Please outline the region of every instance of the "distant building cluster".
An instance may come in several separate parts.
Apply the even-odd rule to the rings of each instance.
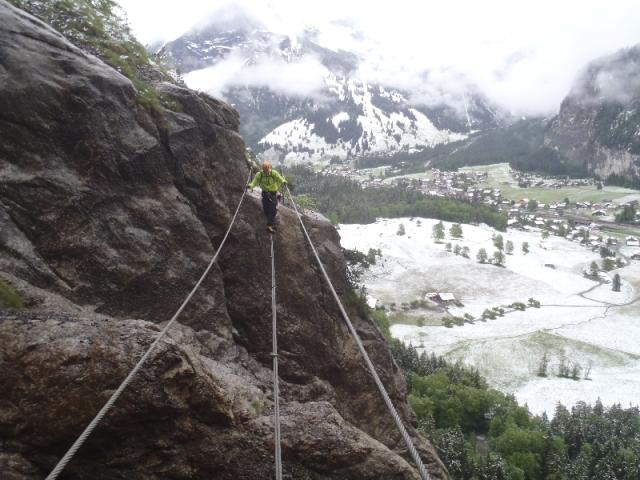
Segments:
[[[512,175],[519,187],[524,188],[531,188],[529,187],[556,189],[567,187],[594,186],[597,183],[593,178],[574,179],[567,177],[562,178],[542,176],[526,172],[512,171]]]

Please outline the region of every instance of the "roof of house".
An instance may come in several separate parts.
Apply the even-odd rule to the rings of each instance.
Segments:
[[[442,301],[453,301],[455,300],[455,296],[451,293],[439,293],[439,295],[438,295]]]

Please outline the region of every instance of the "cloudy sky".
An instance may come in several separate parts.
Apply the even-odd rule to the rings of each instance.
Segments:
[[[635,0],[423,0],[368,1],[364,0],[118,0],[126,12],[129,22],[140,41],[146,44],[173,39],[232,5],[243,7],[275,32],[294,36],[309,25],[320,29],[322,45],[355,51],[362,60],[360,71],[366,79],[399,86],[418,92],[427,98],[456,91],[468,83],[476,85],[494,101],[517,114],[554,114],[580,69],[592,59],[612,53],[618,49],[640,43],[640,1]],[[305,94],[320,83],[321,67],[304,64],[284,70],[278,65],[272,70],[280,72],[280,88],[291,88],[292,93]],[[220,81],[208,89],[215,92],[222,83],[232,83],[236,75],[241,83],[249,76],[240,72],[241,62],[232,59],[225,67],[208,73],[208,78],[215,76]],[[269,78],[268,66],[262,65],[255,78]],[[429,87],[425,87],[425,72],[429,72]],[[202,73],[199,80],[203,81],[207,75]]]

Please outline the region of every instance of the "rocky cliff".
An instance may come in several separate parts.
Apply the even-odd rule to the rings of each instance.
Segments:
[[[629,178],[640,178],[640,45],[592,62],[578,78],[570,93],[562,103],[559,114],[551,123],[544,140],[546,146],[553,148],[577,168],[585,169],[604,178],[613,175]]]
[[[170,83],[153,85],[172,109],[146,107],[133,84],[114,69],[76,47],[44,23],[0,0],[0,278],[17,289],[26,306],[20,311],[0,310],[0,468],[4,479],[42,479],[113,392],[191,288],[219,244],[241,194],[248,173],[237,113],[226,104]],[[273,477],[270,282],[268,246],[258,199],[249,196],[217,265],[166,340],[66,469],[63,478],[263,479]],[[282,207],[276,245],[284,473],[291,479],[418,479],[397,432],[305,244],[293,212]],[[354,317],[355,324],[396,406],[409,425],[414,419],[406,401],[405,384],[378,330],[367,318]],[[337,231],[327,221],[304,219],[339,292],[348,288]],[[413,433],[433,478],[446,478],[446,472],[429,443]]]

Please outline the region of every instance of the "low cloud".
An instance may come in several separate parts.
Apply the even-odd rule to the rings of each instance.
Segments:
[[[392,5],[361,0],[326,0],[322,2],[300,2],[295,0],[119,0],[127,9],[134,30],[146,44],[152,39],[172,40],[179,30],[185,31],[191,18],[191,28],[203,19],[215,17],[230,6],[247,12],[272,32],[293,36],[312,26],[319,32],[318,39],[327,48],[353,51],[361,60],[361,70],[366,80],[409,90],[414,97],[431,104],[441,98],[460,96],[468,86],[476,86],[492,101],[515,114],[532,115],[548,115],[556,112],[581,69],[594,59],[640,42],[640,3],[636,0],[582,0],[514,2],[510,0],[486,0],[482,2],[395,0]],[[307,59],[291,66],[263,61],[247,67],[247,73],[238,69],[239,60],[230,58],[208,71],[189,74],[200,87],[217,93],[228,83],[266,86],[268,80],[278,92],[300,95],[317,92],[324,73],[317,59]]]
[[[635,49],[635,59],[626,58],[624,61],[616,61],[610,57],[604,60],[613,60],[612,64],[598,71],[594,79],[593,84],[596,90],[596,98],[624,104],[628,103],[633,99],[640,99],[640,49]]]
[[[234,52],[221,62],[211,67],[188,73],[185,77],[185,81],[190,87],[207,92],[213,95],[224,96],[224,92],[231,87],[268,87],[276,93],[300,97],[309,97],[322,100],[322,92],[325,87],[324,79],[329,73],[325,66],[315,57],[310,55],[302,57],[294,62],[285,62],[284,60],[267,57],[260,58],[249,64],[240,52]]]

